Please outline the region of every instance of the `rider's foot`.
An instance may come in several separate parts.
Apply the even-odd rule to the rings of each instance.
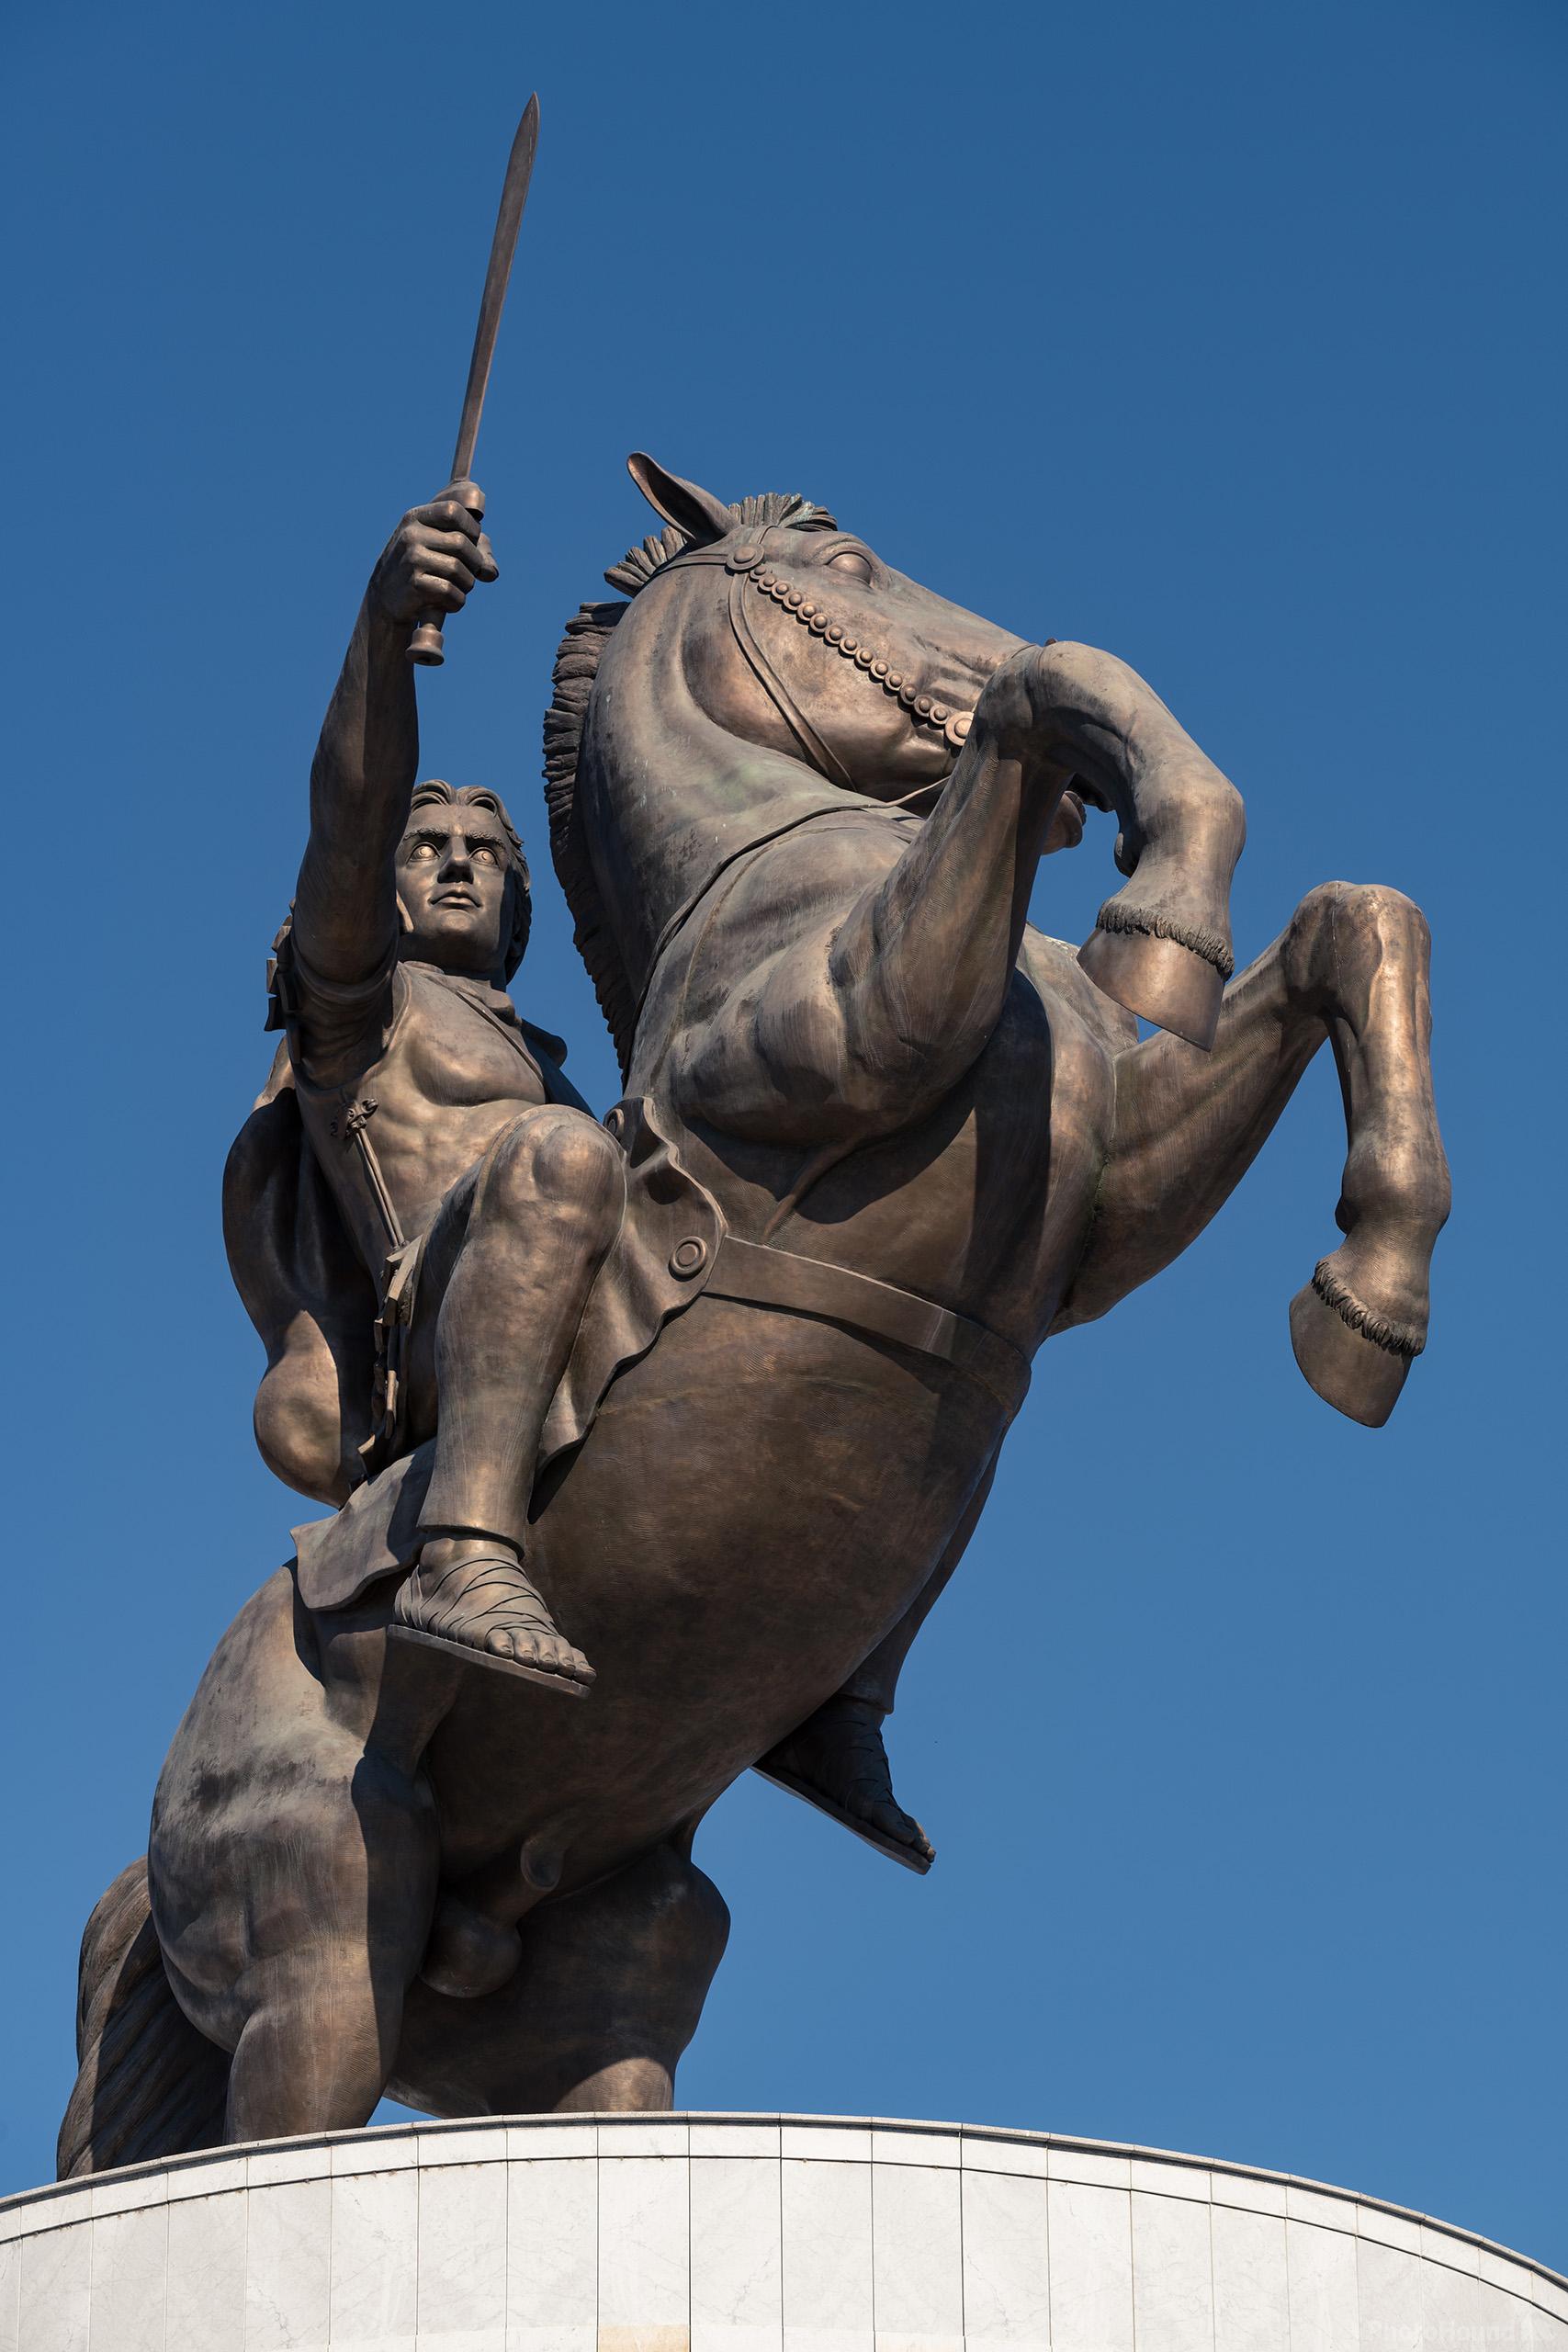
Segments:
[[[595,1675],[592,1667],[557,1629],[545,1603],[512,1548],[491,1537],[461,1536],[429,1538],[397,1597],[392,1627],[466,1654],[476,1662],[508,1669],[574,1695],[584,1696]]]
[[[930,1870],[935,1852],[919,1824],[896,1803],[882,1731],[884,1712],[870,1702],[840,1694],[827,1702],[803,1725],[758,1761],[755,1769],[764,1777],[815,1805],[895,1860],[921,1874]]]

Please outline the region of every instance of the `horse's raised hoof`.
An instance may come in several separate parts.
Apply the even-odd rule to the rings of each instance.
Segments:
[[[455,1998],[477,1998],[492,1992],[512,1980],[521,1958],[521,1942],[516,1928],[491,1920],[449,1892],[440,1897],[430,1939],[419,1973],[423,1981],[435,1992]]]
[[[1298,1365],[1314,1391],[1337,1410],[1368,1428],[1385,1425],[1403,1389],[1410,1365],[1424,1342],[1415,1332],[1366,1306],[1337,1277],[1325,1260],[1290,1305],[1292,1344]]]
[[[388,1640],[428,1645],[451,1660],[484,1667],[579,1698],[589,1697],[591,1686],[581,1679],[540,1668],[393,1622],[388,1628]]]
[[[1212,1047],[1216,1034],[1225,980],[1224,971],[1209,955],[1154,927],[1158,918],[1147,918],[1150,929],[1122,927],[1145,919],[1127,915],[1106,922],[1108,910],[1102,910],[1099,925],[1078,952],[1078,962],[1098,988],[1124,1009],[1206,1051]]]

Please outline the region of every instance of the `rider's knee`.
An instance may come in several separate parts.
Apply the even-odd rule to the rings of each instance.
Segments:
[[[484,1185],[486,1205],[503,1214],[535,1212],[542,1204],[556,1212],[571,1212],[592,1223],[618,1218],[625,1195],[624,1159],[619,1148],[604,1130],[581,1113],[559,1104],[525,1112],[509,1126],[491,1148]]]

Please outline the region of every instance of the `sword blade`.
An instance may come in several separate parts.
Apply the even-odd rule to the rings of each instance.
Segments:
[[[535,161],[539,119],[537,94],[531,96],[524,111],[510,154],[487,271],[452,468],[452,480],[465,478],[471,470],[479,424],[519,229]]]

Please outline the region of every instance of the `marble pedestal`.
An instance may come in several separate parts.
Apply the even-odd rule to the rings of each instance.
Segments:
[[[231,2149],[36,2191],[0,2203],[0,2352],[1418,2352],[1419,2347],[1503,2346],[1568,2352],[1568,2282],[1461,2229],[1317,2183],[1154,2151],[964,2126],[785,2117],[609,2116],[432,2124]]]

